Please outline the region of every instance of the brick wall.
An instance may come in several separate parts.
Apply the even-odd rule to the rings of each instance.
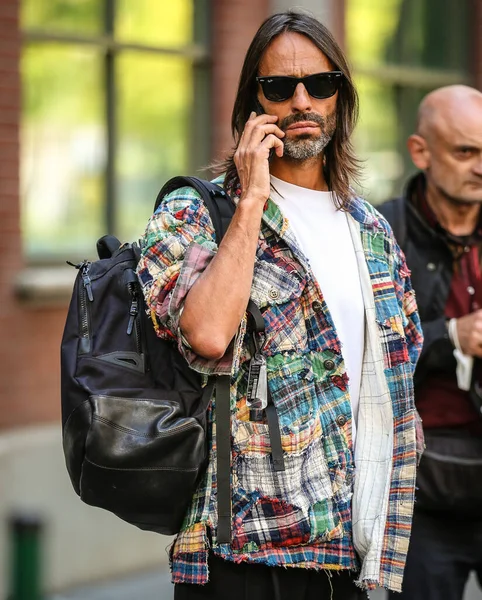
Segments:
[[[37,422],[56,420],[59,414],[59,341],[63,326],[65,307],[44,309],[20,303],[15,295],[14,283],[23,266],[20,229],[19,184],[19,126],[21,99],[19,64],[20,53],[19,0],[1,0],[0,5],[0,257],[0,429]]]
[[[331,0],[332,21],[333,23],[332,32],[336,40],[343,50],[345,47],[345,0]]]
[[[212,96],[213,100],[212,110],[213,134],[213,154],[217,159],[232,148],[233,142],[230,127],[231,115],[238,83],[239,76],[246,51],[255,33],[263,21],[269,14],[269,0],[213,0],[213,72],[212,76],[213,86]]]

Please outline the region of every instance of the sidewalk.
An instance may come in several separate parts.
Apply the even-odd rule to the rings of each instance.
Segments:
[[[173,600],[173,587],[170,581],[170,573],[162,571],[133,576],[113,582],[107,582],[83,587],[60,594],[50,596],[45,600]]]

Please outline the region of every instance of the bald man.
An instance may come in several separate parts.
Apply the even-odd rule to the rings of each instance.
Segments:
[[[425,339],[422,353],[415,375],[415,392],[416,404],[423,421],[426,443],[418,474],[414,521],[402,594],[390,597],[405,600],[462,600],[465,585],[472,570],[482,583],[482,320],[482,213],[482,93],[469,87],[458,85],[437,89],[425,97],[420,106],[416,133],[408,138],[408,148],[413,162],[420,172],[409,181],[404,197],[387,202],[380,209],[390,222],[407,258],[418,303]]]

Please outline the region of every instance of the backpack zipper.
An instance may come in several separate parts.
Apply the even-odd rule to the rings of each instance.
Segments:
[[[154,434],[148,434],[140,432],[118,424],[104,417],[94,413],[93,419],[97,421],[102,422],[108,425],[114,425],[116,429],[130,434],[134,434],[140,437],[151,438],[169,437],[171,435],[180,431],[194,427],[196,424],[191,421],[185,422],[178,425],[169,427],[168,431],[162,432],[157,432]],[[96,398],[102,398],[101,394],[96,396]],[[116,398],[111,396],[108,398]],[[143,398],[138,399],[143,401]],[[136,399],[129,399],[135,401]],[[125,398],[121,399],[125,401]]]
[[[140,324],[138,319],[136,319],[135,325],[136,341],[137,351],[139,354],[143,354],[142,350],[141,335],[140,328]]]
[[[94,301],[89,271],[91,263],[87,261],[85,261],[76,266],[80,271],[83,285],[80,290],[80,301],[79,305],[80,317],[80,353],[84,354],[90,352],[90,341],[91,337],[90,332],[90,323],[88,307],[88,301],[92,302]]]
[[[89,301],[92,302],[94,301],[90,277],[88,273],[91,265],[91,262],[83,262],[81,269],[82,269],[81,274],[83,282],[84,288],[86,291]]]
[[[139,294],[136,283],[129,283],[128,288],[132,298],[129,313],[129,319],[127,329],[127,334],[131,335],[134,330],[136,340],[136,347],[138,354],[142,354],[142,345],[140,327],[138,316],[139,316]]]

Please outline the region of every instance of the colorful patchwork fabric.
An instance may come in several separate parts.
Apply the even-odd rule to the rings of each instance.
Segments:
[[[245,319],[227,355],[215,362],[194,354],[178,328],[186,294],[217,252],[214,233],[207,210],[194,189],[182,188],[167,196],[147,226],[138,275],[159,336],[173,340],[192,368],[205,375],[231,373],[233,527],[231,544],[217,544],[215,397],[208,413],[210,432],[210,460],[179,534],[171,548],[172,582],[206,583],[208,579],[207,558],[209,550],[228,560],[318,569],[360,570],[352,539],[351,506],[355,468],[352,443],[352,414],[342,351],[328,306],[288,223],[274,202],[268,199],[263,216],[250,296],[262,311],[267,331],[263,349],[267,362],[269,387],[279,416],[286,469],[280,473],[273,470],[267,423],[250,421],[246,401],[250,348]],[[416,460],[415,448],[407,447],[404,439],[415,430],[412,374],[423,343],[415,300],[405,260],[385,220],[367,203],[356,197],[347,209],[358,224],[375,301],[376,319],[394,417],[394,445],[391,484],[380,579],[388,588],[399,589],[410,528],[414,486],[413,477],[404,480],[404,466]]]

